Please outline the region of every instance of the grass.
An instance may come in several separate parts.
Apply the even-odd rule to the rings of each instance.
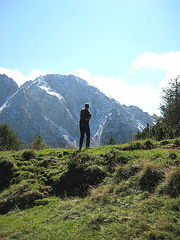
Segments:
[[[0,195],[0,239],[96,239],[147,239],[151,240],[162,239],[180,239],[180,223],[179,212],[180,200],[179,196],[180,192],[180,150],[177,144],[179,139],[163,142],[156,142],[151,140],[134,142],[130,144],[108,146],[93,148],[78,153],[74,150],[60,149],[48,149],[34,152],[30,150],[15,152],[0,152],[0,170],[7,174],[0,175],[1,190]]]

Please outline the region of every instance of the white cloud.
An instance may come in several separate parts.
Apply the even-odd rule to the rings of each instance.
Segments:
[[[139,70],[143,68],[147,68],[153,71],[163,70],[164,71],[164,75],[161,82],[160,86],[161,88],[167,85],[167,84],[170,79],[175,77],[180,74],[180,51],[171,51],[162,54],[158,54],[151,52],[145,52],[137,57],[133,63],[132,61],[132,65],[135,70]]]
[[[68,73],[73,74],[85,80],[90,84],[100,89],[104,93],[120,102],[122,104],[129,105],[133,105],[137,106],[151,114],[155,113],[155,114],[159,115],[160,113],[159,108],[162,101],[160,93],[162,88],[168,84],[168,80],[180,74],[180,51],[171,51],[166,53],[161,54],[157,54],[152,52],[145,52],[138,56],[136,58],[134,62],[132,62],[132,67],[127,74],[134,74],[144,68],[146,68],[152,71],[156,71],[160,70],[164,72],[162,76],[161,81],[158,88],[154,88],[149,84],[137,84],[131,85],[124,81],[121,76],[115,78],[112,76],[107,77],[99,75],[92,76],[88,71],[82,68],[77,69],[74,73]],[[0,68],[0,73],[3,73],[14,79],[20,87],[23,83],[28,80],[33,80],[41,75],[45,75],[48,74],[37,69],[33,70],[31,74],[27,77],[20,73],[17,69],[13,70],[2,68]]]
[[[155,114],[159,115],[160,113],[158,109],[159,108],[160,100],[160,96],[159,89],[153,89],[149,84],[135,85],[130,85],[125,82],[120,76],[116,79],[112,76],[108,77],[100,76],[93,76],[86,70],[82,68],[79,68],[73,73],[77,76],[83,79],[84,79],[90,84],[98,88],[104,93],[120,102],[121,104],[138,106],[145,111],[146,111],[151,114]]]
[[[129,69],[128,74],[131,74],[133,75],[137,72],[135,70]]]
[[[13,70],[7,69],[0,67],[0,74],[5,74],[9,77],[13,79],[19,86],[23,84],[26,80],[26,77],[20,72],[16,69]]]
[[[40,76],[44,76],[48,74],[47,73],[42,71],[38,69],[34,69],[30,75],[28,76],[27,77],[28,80],[34,80],[38,77]]]
[[[46,75],[47,73],[44,72],[40,70],[36,69],[33,70],[31,74],[27,76],[27,77],[22,74],[19,70],[15,69],[13,70],[0,67],[0,74],[5,74],[9,77],[13,79],[18,85],[19,86],[20,86],[24,83],[29,80],[35,80],[37,77]]]

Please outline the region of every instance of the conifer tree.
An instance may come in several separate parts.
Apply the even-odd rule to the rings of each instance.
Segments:
[[[22,144],[22,142],[18,137],[14,130],[6,123],[2,124],[0,124],[0,151],[16,150],[17,151],[22,149],[25,147]]]
[[[142,139],[150,137],[155,139],[158,140],[180,137],[180,75],[175,78],[176,79],[171,79],[168,86],[167,87],[163,89],[163,97],[162,97],[164,101],[162,106],[161,107],[162,117],[159,118],[156,125],[147,129],[146,127],[142,132],[138,132],[135,138],[138,139]]]
[[[169,82],[169,86],[163,89],[163,97],[164,103],[161,107],[161,110],[163,115],[163,119],[162,124],[163,124],[165,129],[166,129],[166,134],[168,138],[179,137],[180,135],[180,75],[173,79]]]
[[[33,143],[29,145],[29,148],[31,149],[40,150],[48,148],[47,147],[46,142],[45,144],[44,139],[41,135],[40,133],[33,142]]]
[[[115,142],[113,137],[111,136],[109,140],[108,145],[115,145]]]
[[[180,119],[180,76],[179,76],[174,79],[173,79],[169,82],[169,86],[163,89],[163,97],[164,103],[161,107],[161,110],[163,115],[164,121],[168,122],[168,124],[175,125],[176,125],[179,123]]]

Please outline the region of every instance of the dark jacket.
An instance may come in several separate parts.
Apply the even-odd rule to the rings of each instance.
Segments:
[[[91,116],[91,114],[89,110],[85,108],[81,110],[80,117],[80,125],[83,126],[88,126],[89,124],[89,119]]]

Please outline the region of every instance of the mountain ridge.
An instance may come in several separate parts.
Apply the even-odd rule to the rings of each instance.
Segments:
[[[90,110],[93,116],[90,122],[91,132],[91,145],[96,146],[105,145],[111,136],[114,138],[116,143],[124,143],[129,141],[131,133],[135,134],[137,131],[141,131],[147,124],[154,125],[154,118],[137,107],[121,105],[120,103],[113,99],[108,97],[98,89],[90,85],[84,80],[73,75],[46,74],[48,75],[38,77],[33,81],[29,81],[25,83],[20,87],[12,84],[12,79],[11,79],[4,75],[0,75],[0,79],[5,80],[0,82],[1,84],[1,89],[4,89],[4,84],[6,87],[8,81],[11,82],[11,94],[6,94],[6,102],[3,102],[5,98],[0,98],[1,103],[0,108],[0,123],[7,122],[15,131],[22,140],[25,145],[27,145],[33,141],[38,134],[40,134],[44,137],[45,141],[49,147],[77,147],[79,142],[79,115],[81,110],[87,101],[90,105]]]

